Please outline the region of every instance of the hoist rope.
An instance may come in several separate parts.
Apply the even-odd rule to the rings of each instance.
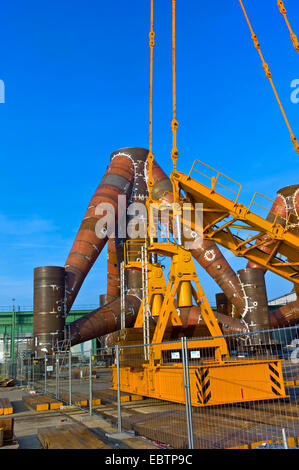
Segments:
[[[287,15],[287,11],[284,4],[282,0],[278,0],[277,2],[279,9],[285,20],[288,28],[290,32],[290,36],[293,43],[294,47],[297,52],[299,52],[299,43],[297,37],[294,33],[288,20]]]
[[[173,137],[173,143],[171,152],[171,156],[173,164],[173,169],[171,177],[172,182],[173,186],[173,192],[174,202],[179,202],[178,187],[172,177],[176,172],[176,166],[178,157],[177,140],[177,135],[178,123],[176,115],[176,14],[176,9],[175,11],[176,4],[176,0],[172,0],[172,71],[173,93],[173,116],[171,124],[172,131]]]
[[[149,112],[149,151],[147,160],[148,162],[148,178],[147,182],[148,186],[148,202],[150,203],[152,200],[152,189],[154,184],[153,180],[152,171],[153,163],[154,159],[152,141],[152,136],[153,104],[153,52],[155,44],[154,19],[154,0],[151,0],[151,27],[149,35],[150,59],[150,89]]]
[[[261,47],[259,43],[256,35],[253,30],[248,16],[244,6],[242,0],[239,0],[242,9],[250,30],[252,35],[252,39],[254,43],[256,49],[257,49],[262,61],[263,66],[266,75],[270,82],[272,87],[278,103],[284,118],[290,134],[292,142],[297,153],[299,153],[299,145],[297,139],[293,133],[285,112],[279,97],[277,91],[273,82],[271,73],[268,65],[265,61],[263,55],[261,51]]]

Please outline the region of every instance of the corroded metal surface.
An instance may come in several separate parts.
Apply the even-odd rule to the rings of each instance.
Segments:
[[[69,324],[68,340],[69,338],[72,346],[94,338],[97,338],[120,329],[121,327],[121,314],[120,299],[116,299],[102,307],[79,319]],[[127,295],[125,300],[126,318],[126,326],[128,327],[133,326],[140,306],[140,299],[133,295]]]
[[[293,326],[298,324],[299,314],[299,301],[295,301],[287,304],[275,310],[270,313],[270,322],[271,328],[279,328],[289,326]]]
[[[289,222],[288,230],[292,232],[298,233],[299,229],[299,185],[290,185],[278,190],[276,199],[267,218],[270,221],[274,220],[276,214],[278,214],[277,223],[280,223],[284,228],[286,225],[287,220]],[[270,313],[270,321],[271,327],[275,328],[297,324],[299,317],[299,301],[297,300],[286,305]],[[267,246],[262,249],[269,254],[273,247],[273,240]],[[248,268],[260,268],[260,266],[254,263],[250,262],[247,265]],[[294,289],[298,291],[296,284]],[[267,270],[263,270],[264,274]]]
[[[268,305],[264,274],[264,270],[256,268],[247,268],[238,271],[238,274],[243,287],[246,300],[246,308],[243,319],[247,324],[250,330],[251,331],[266,330],[270,328],[269,321]],[[254,335],[255,339],[259,338],[255,335]]]
[[[97,215],[96,210],[97,206],[102,203],[110,203],[114,208],[116,216],[116,223],[123,214],[118,214],[118,197],[122,195],[126,195],[128,203],[134,183],[135,174],[133,161],[127,154],[119,152],[119,154],[112,155],[110,164],[102,180],[92,198],[86,212],[65,265],[67,276],[66,294],[67,296],[67,312],[69,311],[86,276],[101,252],[111,234],[107,232],[105,238],[99,238],[96,233],[96,224],[104,215]]]
[[[34,303],[33,324],[34,346],[37,355],[44,355],[46,351],[41,351],[41,349],[47,349],[50,353],[57,340],[63,339],[63,333],[65,321],[64,309],[65,287],[65,271],[63,267],[51,266],[43,266],[34,269]]]
[[[228,299],[226,295],[222,292],[223,293],[217,293],[215,297],[216,297],[216,304],[217,312],[218,312],[225,315],[231,315],[232,311],[232,305],[230,301]]]
[[[118,261],[116,247],[115,238],[109,238],[108,242],[107,257],[107,295],[111,300],[120,296],[120,274]]]
[[[267,217],[267,220],[277,223],[285,227],[288,220],[291,224],[288,230],[292,231],[294,230],[298,230],[298,224],[299,194],[299,185],[290,185],[279,190],[273,205],[272,206]],[[268,244],[260,247],[261,250],[270,255],[272,249],[275,242],[272,239]],[[253,262],[249,261],[246,268],[260,268],[262,267]],[[262,238],[267,241],[267,234]],[[258,238],[257,243],[261,240]],[[266,272],[265,268],[263,272]]]

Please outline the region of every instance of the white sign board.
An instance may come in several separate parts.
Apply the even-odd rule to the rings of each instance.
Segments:
[[[195,351],[191,351],[191,359],[196,359],[200,358],[200,351],[196,350]]]
[[[180,353],[178,352],[172,352],[171,355],[171,359],[180,359]]]
[[[50,372],[53,371],[53,366],[49,365],[51,366],[47,366],[46,370],[48,371],[46,372]]]

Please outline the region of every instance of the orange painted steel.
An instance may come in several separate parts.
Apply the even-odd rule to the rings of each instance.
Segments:
[[[236,274],[221,252],[219,248],[213,240],[203,239],[199,239],[197,243],[193,242],[191,249],[191,253],[194,258],[205,270],[219,286],[233,305],[233,309],[232,316],[240,318],[245,308],[245,304],[244,295],[238,278]],[[172,204],[174,201],[172,193],[172,186],[169,178],[155,161],[154,163],[153,170],[154,185],[153,198],[157,201],[167,204]],[[188,228],[182,219],[183,228],[188,234]]]
[[[178,364],[169,365],[165,359],[165,352],[181,351],[181,343],[163,343],[166,327],[170,324],[174,327],[182,325],[178,310],[175,305],[175,297],[178,293],[178,301],[182,300],[179,289],[189,283],[192,291],[192,295],[199,308],[203,320],[211,336],[205,339],[187,342],[188,351],[194,350],[213,351],[210,358],[202,358],[198,366],[189,366],[191,398],[191,405],[200,407],[231,403],[241,403],[262,400],[282,398],[286,397],[281,364],[281,360],[230,360],[227,342],[199,282],[190,251],[181,246],[166,242],[155,242],[147,245],[147,252],[170,257],[171,261],[169,280],[167,286],[162,274],[161,267],[155,266],[146,259],[146,269],[149,274],[148,291],[149,296],[154,295],[155,281],[158,288],[163,289],[158,292],[165,294],[160,313],[157,320],[150,345],[144,345],[144,355],[141,347],[137,368],[131,355],[126,358],[127,347],[121,348],[121,355],[119,361],[120,390],[141,395],[178,403],[185,403],[185,386],[183,378],[183,368],[180,352],[178,358]],[[142,270],[141,262],[137,262],[134,255],[137,248],[131,243],[127,243],[127,252],[125,258],[125,269]],[[146,305],[142,301],[134,327],[140,329],[144,322]],[[113,365],[113,388],[117,389],[118,385],[117,374],[117,367]],[[161,273],[158,277],[151,275],[156,271]],[[189,298],[187,293],[182,299]]]
[[[299,236],[295,233],[287,230],[290,220],[285,221],[287,226],[283,227],[277,222],[278,216],[277,213],[272,221],[263,218],[252,211],[254,197],[249,208],[238,202],[240,190],[234,191],[233,200],[229,199],[216,191],[218,180],[212,179],[211,188],[190,177],[182,173],[176,173],[176,178],[181,189],[185,191],[194,202],[200,202],[204,204],[203,231],[203,237],[211,240],[233,252],[236,256],[243,257],[299,285]],[[254,233],[245,239],[240,238],[238,234],[240,230],[246,230]],[[262,250],[261,247],[267,246],[271,241],[275,242],[269,254]],[[200,165],[209,166],[197,160]],[[257,239],[261,241],[255,243]]]
[[[220,364],[212,360],[200,365],[189,365],[191,401],[192,406],[203,407],[235,403],[243,403],[262,400],[285,398],[286,394],[280,360],[247,360],[226,361]],[[160,399],[172,402],[185,404],[185,390],[182,364],[163,365],[153,366],[142,363],[142,367],[134,368],[133,363],[131,367],[120,366],[120,377],[121,391],[134,393],[152,398]],[[208,346],[208,341],[189,341],[188,349],[197,350]],[[171,350],[177,351],[181,349],[181,342],[164,344],[164,351]],[[117,389],[117,367],[112,365],[112,389]]]

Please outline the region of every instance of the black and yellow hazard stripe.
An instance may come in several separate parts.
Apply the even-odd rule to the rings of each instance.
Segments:
[[[278,366],[278,362],[274,362],[270,364],[268,364],[270,379],[271,389],[273,393],[277,396],[279,396],[283,395],[283,389],[282,387],[283,383]]]
[[[207,368],[203,369],[197,369],[195,372],[196,379],[197,397],[199,403],[202,404],[207,404],[211,398],[211,392],[209,374],[209,370],[210,369]]]

